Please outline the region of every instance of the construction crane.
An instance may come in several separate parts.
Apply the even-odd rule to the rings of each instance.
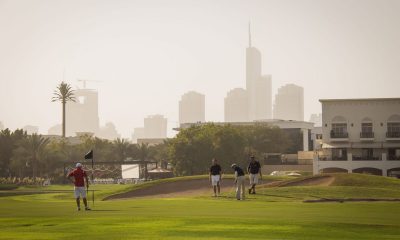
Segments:
[[[77,81],[82,82],[83,82],[83,89],[86,89],[86,82],[103,82],[101,81],[95,80],[81,79],[77,79]]]

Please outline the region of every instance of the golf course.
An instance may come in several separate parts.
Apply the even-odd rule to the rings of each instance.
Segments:
[[[247,195],[245,201],[237,201],[234,196],[233,179],[227,175],[222,181],[222,193],[220,197],[212,197],[212,191],[208,184],[208,176],[181,177],[154,181],[133,185],[94,185],[90,187],[95,193],[95,201],[92,205],[92,192],[88,196],[92,211],[77,211],[72,192],[72,185],[54,185],[46,187],[10,186],[0,186],[0,239],[174,239],[342,239],[400,239],[400,180],[392,178],[358,174],[328,174],[305,177],[281,177],[265,176],[261,185],[257,187],[257,195]]]

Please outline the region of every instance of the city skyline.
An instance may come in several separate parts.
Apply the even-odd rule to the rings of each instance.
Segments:
[[[140,126],[145,116],[162,113],[168,120],[169,137],[178,122],[178,110],[177,103],[183,93],[192,90],[206,94],[207,121],[222,121],[224,117],[224,97],[230,89],[243,85],[245,74],[245,49],[248,45],[247,26],[249,19],[252,24],[252,42],[263,54],[262,72],[271,74],[273,78],[272,96],[275,96],[278,87],[291,83],[304,87],[305,120],[313,113],[321,113],[320,98],[353,98],[394,97],[398,96],[400,70],[397,66],[400,61],[400,31],[398,27],[400,19],[397,13],[400,9],[400,3],[395,1],[380,2],[367,0],[338,3],[334,1],[222,1],[214,5],[212,1],[193,2],[171,1],[166,5],[158,1],[140,2],[116,1],[121,4],[59,1],[20,2],[0,1],[0,26],[3,30],[0,46],[1,54],[0,59],[0,120],[4,126],[12,129],[21,128],[27,125],[39,126],[39,133],[46,134],[49,128],[61,122],[60,106],[50,101],[52,93],[57,84],[65,79],[75,88],[79,83],[76,79],[90,79],[103,81],[99,83],[89,82],[88,87],[98,89],[100,126],[111,120],[124,138],[130,138],[134,127]],[[141,9],[152,9],[151,14],[141,14]],[[127,108],[119,109],[117,105],[122,104]]]

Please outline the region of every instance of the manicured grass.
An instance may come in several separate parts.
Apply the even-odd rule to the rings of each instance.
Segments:
[[[33,196],[19,196],[12,199],[0,198],[0,239],[139,239],[316,239],[398,239],[400,235],[399,221],[400,207],[398,203],[326,203],[310,204],[298,202],[264,202],[253,199],[242,201],[238,201],[226,198],[214,199],[146,199],[122,201],[97,202],[93,212],[76,212],[73,201],[45,201],[45,195],[41,194],[39,198],[29,199]]]
[[[189,198],[141,199],[130,200],[97,201],[92,211],[76,211],[72,194],[59,193],[26,195],[0,197],[0,239],[168,239],[307,239],[400,239],[400,203],[391,202],[313,203],[303,203],[302,200],[323,197],[364,197],[368,196],[394,198],[400,195],[398,189],[386,185],[376,184],[371,188],[365,186],[359,187],[341,184],[345,186],[318,187],[304,186],[259,189],[258,195],[251,195],[244,201],[234,200],[232,192],[226,193],[221,197],[215,198],[204,196]],[[97,195],[103,196],[129,189],[133,186],[115,185],[98,185],[92,187],[98,190]],[[52,186],[51,189],[60,190],[61,186]],[[373,182],[386,181],[385,179],[374,179]],[[64,186],[65,190],[72,188],[69,186]],[[354,176],[339,176],[345,178]]]

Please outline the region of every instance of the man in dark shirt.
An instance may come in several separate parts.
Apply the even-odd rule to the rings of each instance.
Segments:
[[[212,160],[212,165],[210,168],[209,175],[209,179],[213,187],[214,195],[214,197],[216,197],[220,195],[220,184],[222,173],[222,169],[220,165],[216,163],[218,162],[217,161],[214,157]]]
[[[258,184],[258,175],[260,175],[260,179],[262,179],[261,166],[259,162],[255,160],[255,158],[256,157],[252,156],[249,158],[251,159],[247,169],[248,174],[249,172],[250,183],[249,194],[256,194],[255,189],[256,184]]]
[[[231,164],[233,165],[231,166],[235,173],[236,194],[237,201],[238,200],[244,200],[245,198],[245,181],[244,172],[240,167],[235,164]]]

